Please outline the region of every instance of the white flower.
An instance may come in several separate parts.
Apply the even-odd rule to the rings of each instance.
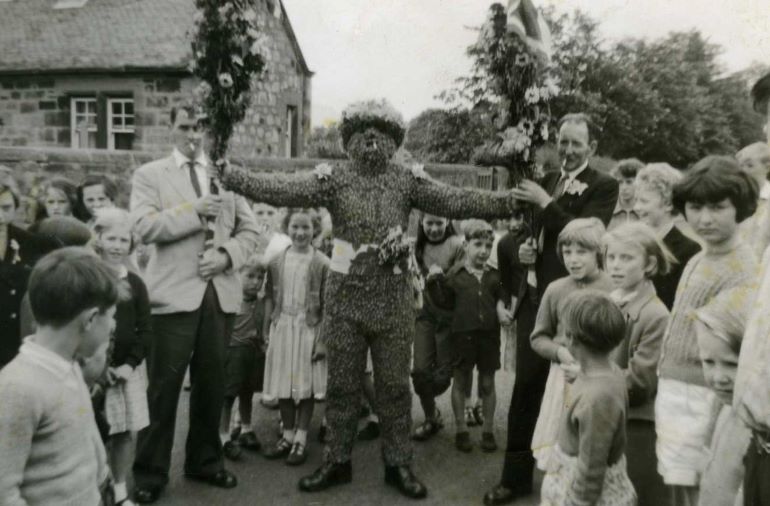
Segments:
[[[20,247],[18,243],[15,239],[11,239],[10,244],[10,246],[14,253],[11,264],[15,264],[21,261],[21,258],[19,252]]]
[[[424,164],[416,163],[411,165],[410,169],[414,177],[421,179],[429,179],[430,177],[428,173],[424,170]]]
[[[575,195],[580,196],[588,188],[588,184],[585,183],[576,179],[572,179],[564,191],[565,194]]]
[[[230,73],[223,73],[218,76],[219,80],[219,84],[224,88],[229,88],[233,86],[233,79]]]
[[[257,17],[257,14],[253,9],[249,8],[244,11],[242,15],[243,19],[247,21],[252,22],[256,21]]]
[[[522,152],[531,145],[531,139],[523,129],[521,124],[517,127],[510,127],[503,132],[503,145],[508,149],[517,152]]]
[[[550,76],[545,79],[544,84],[544,88],[546,88],[548,92],[549,97],[557,96],[560,92],[559,81],[555,78]]]
[[[234,54],[230,56],[232,57],[231,58],[232,62],[237,65],[242,67],[244,64],[243,60],[240,55]]]
[[[540,94],[540,90],[536,87],[529,87],[525,92],[525,101],[531,104],[535,104],[539,102],[541,97]]]
[[[313,172],[319,180],[323,180],[328,178],[332,175],[333,169],[332,165],[325,163],[321,163],[314,168]]]
[[[542,123],[540,129],[540,134],[543,140],[546,141],[549,139],[549,131],[548,124],[546,123]]]
[[[221,17],[225,17],[233,8],[233,5],[229,2],[227,2],[218,9],[219,14]]]
[[[250,51],[252,55],[266,55],[268,51],[268,38],[262,34],[258,34],[251,46]]]

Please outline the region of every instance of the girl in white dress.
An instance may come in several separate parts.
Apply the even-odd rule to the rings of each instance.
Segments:
[[[286,458],[287,465],[301,465],[307,458],[307,432],[312,416],[315,401],[325,398],[326,380],[325,348],[322,341],[321,326],[324,286],[328,268],[328,259],[311,245],[315,230],[320,232],[320,219],[313,209],[289,209],[284,222],[285,229],[293,244],[269,263],[266,290],[266,313],[269,317],[269,342],[266,354],[264,398],[278,399],[283,430],[281,437],[274,446],[265,450],[265,456],[271,459]]]

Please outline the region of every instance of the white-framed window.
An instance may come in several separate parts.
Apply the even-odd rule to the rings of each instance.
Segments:
[[[70,104],[70,115],[71,147],[76,148],[97,148],[97,101],[95,97],[72,97]]]
[[[286,158],[294,158],[298,156],[298,112],[296,106],[287,106],[286,112],[285,141],[284,153]]]
[[[134,103],[133,99],[129,98],[112,98],[107,100],[107,148],[112,150],[117,149],[123,149],[128,150],[132,149],[133,140],[135,132]]]

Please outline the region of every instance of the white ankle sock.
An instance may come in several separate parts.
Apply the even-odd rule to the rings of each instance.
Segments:
[[[295,435],[294,438],[293,442],[297,443],[301,443],[304,446],[306,446],[307,440],[307,431],[305,430],[297,430]]]
[[[282,435],[283,438],[290,443],[294,441],[295,436],[295,432],[294,430],[290,430],[284,429]]]
[[[369,416],[368,414],[367,421],[370,422],[379,423],[379,418],[376,414],[372,413]]]
[[[125,482],[121,483],[114,483],[113,488],[115,496],[115,501],[120,501],[128,497],[127,491],[127,487]]]
[[[247,424],[241,423],[240,426],[241,430],[241,434],[243,434],[249,432],[253,432],[253,428],[251,423]]]
[[[230,437],[228,433],[226,432],[222,433],[220,433],[220,438],[221,442],[223,445],[230,440]]]

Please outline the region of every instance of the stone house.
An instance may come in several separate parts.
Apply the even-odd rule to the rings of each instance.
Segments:
[[[59,147],[131,150],[158,152],[167,150],[169,143],[168,112],[171,106],[185,99],[197,83],[187,68],[195,7],[193,0],[0,0],[0,146]],[[256,84],[251,106],[244,121],[238,126],[231,142],[232,155],[242,157],[297,157],[303,154],[304,139],[310,130],[311,86],[312,73],[308,68],[281,0],[251,0],[270,41],[265,71]]]

